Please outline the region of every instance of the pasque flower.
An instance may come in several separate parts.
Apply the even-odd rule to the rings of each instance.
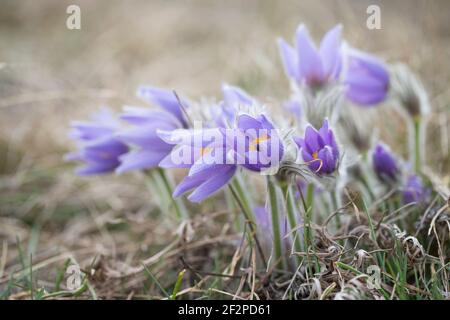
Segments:
[[[303,159],[308,165],[311,171],[312,171],[319,175],[324,175],[333,173],[337,169],[339,160],[339,151],[333,131],[329,127],[328,120],[324,120],[322,127],[317,131],[313,126],[309,125],[306,128],[304,138],[295,137],[294,140],[300,149],[300,152]]]
[[[120,157],[121,164],[115,171],[119,173],[131,170],[152,168],[157,166],[161,160],[171,152],[173,145],[167,143],[158,136],[157,130],[174,130],[186,126],[186,121],[181,109],[179,102],[174,93],[170,91],[156,88],[146,87],[140,87],[138,94],[159,107],[160,111],[137,107],[125,107],[121,118],[133,126],[129,129],[123,130],[116,134],[117,138],[126,143],[135,147],[128,153]]]
[[[77,140],[79,148],[77,152],[67,154],[65,158],[70,161],[82,161],[85,165],[77,169],[76,173],[80,175],[88,175],[105,173],[113,171],[120,165],[119,157],[128,151],[128,147],[124,143],[117,139],[115,135],[120,126],[118,121],[112,112],[108,108],[103,108],[97,113],[93,115],[90,122],[73,122],[71,126],[73,129],[71,136],[73,139]]]
[[[181,96],[179,101],[176,96],[174,91],[155,87],[147,86],[140,86],[137,92],[137,96],[151,105],[155,105],[163,109],[178,119],[178,120],[184,127],[188,127],[187,121],[184,115],[183,108],[189,107],[190,103],[186,98],[182,97]]]
[[[380,60],[373,56],[368,54],[348,47],[345,51],[346,67],[343,77],[343,82],[346,88],[346,95],[347,99],[361,106],[371,106],[379,103],[385,100],[389,90],[389,85],[390,81],[389,74],[385,65]]]
[[[307,28],[300,24],[296,32],[295,39],[295,48],[291,46],[283,39],[279,39],[278,43],[285,72],[289,78],[293,79],[299,84],[304,84],[314,89],[320,88],[329,83],[341,83],[345,85],[347,99],[359,105],[370,106],[377,104],[385,100],[389,89],[389,74],[385,65],[376,57],[341,44],[341,33],[342,29],[340,25],[334,27],[325,34],[318,49],[309,36]]]
[[[407,204],[415,202],[419,204],[426,202],[429,198],[430,194],[430,190],[425,187],[420,177],[414,174],[411,174],[407,176],[405,184],[402,188],[402,200],[404,204]]]
[[[237,117],[235,128],[210,128],[194,130],[159,131],[159,135],[165,142],[177,145],[159,164],[164,168],[190,168],[188,174],[175,189],[174,193],[175,197],[194,189],[188,197],[189,201],[199,202],[210,196],[227,184],[234,175],[239,165],[249,170],[259,172],[268,168],[277,167],[283,156],[283,145],[272,124],[263,114],[254,117],[247,114],[242,114]]]
[[[221,129],[217,128],[212,129],[194,130],[181,130],[173,132],[169,132],[159,131],[160,137],[168,143],[177,144],[170,154],[165,157],[160,163],[160,166],[164,168],[189,168],[188,175],[177,185],[172,196],[177,197],[189,191],[194,190],[187,198],[193,202],[200,202],[212,195],[228,183],[234,175],[238,166],[233,163],[228,164],[226,160],[227,152],[225,138]]]
[[[279,165],[284,153],[284,147],[281,139],[272,123],[268,120],[266,116],[262,114],[256,116],[252,116],[247,114],[242,114],[237,117],[236,127],[232,133],[226,136],[228,146],[233,146],[233,152],[238,163],[248,170],[259,172],[271,168],[275,168]],[[234,139],[231,142],[230,138]]]
[[[300,84],[304,83],[312,87],[319,87],[330,81],[336,80],[340,73],[342,62],[340,47],[341,47],[341,26],[339,25],[327,32],[321,42],[318,50],[310,37],[307,29],[304,25],[300,25],[297,30],[295,36],[295,48],[291,46],[283,39],[278,40],[280,52],[286,75]]]
[[[393,183],[397,182],[400,176],[400,171],[397,160],[389,148],[389,147],[379,142],[375,147],[372,154],[372,161],[375,172],[377,176],[382,182],[389,183]]]

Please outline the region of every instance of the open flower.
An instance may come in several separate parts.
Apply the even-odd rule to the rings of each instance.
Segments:
[[[236,126],[231,135],[227,135],[228,142],[227,146],[233,146],[233,151],[236,156],[237,162],[247,169],[253,171],[259,172],[268,169],[277,168],[284,154],[284,149],[282,141],[279,136],[272,123],[262,114],[254,117],[247,114],[242,114],[237,117]]]
[[[117,133],[117,138],[124,142],[134,147],[130,152],[120,157],[121,164],[115,171],[119,173],[125,172],[130,170],[147,169],[157,167],[160,161],[171,152],[173,145],[164,142],[157,134],[157,130],[174,130],[186,126],[186,122],[182,112],[181,107],[174,93],[170,91],[151,87],[141,87],[137,94],[146,98],[145,99],[157,105],[162,110],[154,110],[138,107],[125,106],[121,118],[133,126],[129,129],[125,129]]]
[[[93,115],[90,122],[72,122],[73,131],[70,137],[78,141],[79,149],[77,152],[67,154],[65,158],[70,161],[83,161],[85,165],[77,169],[76,173],[80,175],[88,175],[105,173],[113,171],[120,165],[119,157],[128,151],[128,147],[114,136],[119,128],[119,122],[111,111],[104,107],[101,111]]]
[[[318,50],[310,37],[307,29],[304,25],[300,25],[296,31],[295,40],[295,48],[291,47],[284,39],[279,39],[278,42],[281,56],[286,74],[300,84],[305,83],[312,87],[319,87],[325,84],[331,80],[337,80],[341,69],[341,54],[340,50],[341,44],[341,26],[339,25],[327,32],[321,42]]]
[[[368,54],[348,47],[345,51],[346,67],[343,77],[343,82],[346,87],[346,95],[347,99],[358,105],[365,106],[372,106],[385,100],[389,89],[390,78],[386,67],[380,60],[373,56]]]
[[[404,186],[402,189],[402,200],[403,204],[407,204],[415,202],[419,204],[422,204],[428,201],[430,194],[430,190],[426,188],[423,184],[422,180],[418,175],[410,174],[407,178]]]
[[[170,154],[165,157],[160,163],[160,166],[164,168],[190,168],[188,174],[178,185],[174,191],[173,196],[177,197],[189,191],[194,190],[187,198],[193,202],[200,202],[217,192],[229,182],[235,174],[237,167],[235,163],[227,163],[226,159],[227,155],[227,151],[223,131],[217,128],[212,129],[194,130],[181,130],[169,132],[159,131],[160,137],[168,143],[177,144]]]
[[[307,163],[310,170],[319,175],[324,175],[333,173],[337,169],[339,160],[339,150],[333,132],[329,127],[328,120],[324,120],[322,127],[318,131],[310,125],[307,126],[304,138],[294,138],[294,140],[299,147],[303,160]]]
[[[400,172],[397,159],[395,157],[392,153],[388,146],[378,143],[375,147],[372,154],[372,161],[375,173],[380,180],[385,183],[393,183],[397,182],[399,178]]]

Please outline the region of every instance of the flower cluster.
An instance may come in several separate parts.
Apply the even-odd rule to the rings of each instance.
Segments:
[[[324,207],[337,209],[342,189],[350,179],[361,179],[366,188],[371,187],[363,174],[355,177],[346,175],[350,147],[342,143],[340,136],[355,135],[357,126],[344,125],[358,118],[344,108],[374,106],[395,95],[387,67],[382,61],[373,56],[351,47],[341,39],[342,27],[337,26],[328,31],[317,49],[305,26],[300,25],[295,35],[294,48],[281,38],[278,43],[285,72],[292,84],[292,96],[278,105],[265,105],[242,89],[228,84],[222,84],[222,98],[213,103],[192,101],[169,90],[143,86],[138,89],[138,96],[153,108],[124,106],[122,113],[116,117],[106,109],[87,123],[73,123],[74,132],[72,136],[79,143],[79,151],[68,155],[67,159],[86,163],[77,173],[86,175],[110,172],[122,173],[133,170],[160,170],[164,173],[176,168],[186,169],[186,175],[172,191],[174,199],[190,191],[188,199],[193,202],[201,202],[227,186],[248,220],[256,220],[263,229],[271,230],[276,255],[282,253],[280,236],[293,238],[291,242],[296,250],[311,242],[308,219],[304,224],[305,231],[300,242],[290,230],[296,230],[300,219],[298,201],[304,201],[305,220],[316,201],[331,201]],[[404,203],[425,203],[430,195],[417,169],[414,174],[386,145],[380,142],[360,141],[359,145],[372,146],[371,166],[362,166],[358,168],[371,168],[380,185],[398,189]],[[253,189],[246,178],[251,174],[267,175],[267,194],[254,200],[249,195]],[[365,154],[357,154],[353,162],[366,161]],[[283,221],[289,221],[289,228],[279,228]],[[264,198],[267,206],[263,209],[259,207]],[[355,140],[365,139],[357,132]],[[293,191],[297,186],[299,193]],[[281,207],[276,201],[284,203]]]

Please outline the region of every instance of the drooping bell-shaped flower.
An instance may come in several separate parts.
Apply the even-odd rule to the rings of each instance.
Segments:
[[[77,169],[76,173],[80,175],[89,175],[107,173],[115,170],[120,164],[119,157],[129,151],[128,148],[121,140],[117,139],[115,135],[120,126],[119,122],[112,112],[105,107],[101,111],[93,115],[90,122],[74,122],[70,125],[73,129],[71,137],[77,141],[79,151],[70,153],[65,156],[66,160],[73,161],[79,161],[84,162],[84,166]]]
[[[339,149],[333,132],[329,127],[328,120],[324,120],[322,127],[317,131],[313,126],[309,125],[306,128],[304,138],[295,137],[294,140],[300,149],[300,152],[304,162],[308,164],[309,169],[318,175],[325,175],[333,173],[338,168],[339,158]]]
[[[405,185],[401,188],[402,194],[402,200],[403,204],[407,204],[415,202],[415,203],[420,204],[426,203],[429,199],[430,195],[430,190],[424,186],[422,179],[418,176],[414,174],[410,174],[406,179]]]
[[[328,31],[323,38],[319,48],[316,47],[309,34],[307,29],[304,25],[300,25],[296,31],[295,40],[295,48],[291,46],[283,39],[279,39],[278,44],[286,75],[300,84],[305,84],[311,87],[319,87],[337,79],[341,69],[341,33],[342,27],[339,25]]]
[[[399,181],[400,175],[400,170],[397,159],[395,157],[392,153],[389,147],[379,142],[375,147],[372,153],[372,161],[375,173],[380,180],[385,183],[394,183]]]
[[[360,106],[372,106],[382,102],[386,99],[389,89],[390,79],[388,70],[382,61],[375,57],[366,53],[351,48],[347,48],[345,51],[345,56],[346,66],[343,77],[343,83],[345,86],[345,91],[347,99]]]

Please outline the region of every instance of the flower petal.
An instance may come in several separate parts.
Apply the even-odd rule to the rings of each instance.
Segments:
[[[322,59],[323,65],[323,71],[328,78],[329,76],[336,77],[341,65],[341,56],[340,51],[341,41],[342,25],[337,25],[326,33],[321,42],[319,51]]]
[[[298,60],[297,54],[294,48],[287,43],[283,38],[278,38],[278,43],[280,54],[286,75],[298,81],[300,81],[299,71]]]
[[[176,97],[174,92],[170,90],[167,90],[149,86],[142,86],[138,88],[137,96],[152,104],[155,104],[164,109],[176,117],[183,125],[187,125],[182,109],[182,107],[188,107],[189,104],[187,100],[181,99],[182,106],[180,106],[180,103]]]
[[[193,202],[200,202],[211,195],[219,190],[231,180],[235,173],[237,168],[236,166],[230,166],[232,165],[221,168],[221,170],[217,170],[215,175],[211,177],[206,181],[199,186],[195,191],[188,196],[188,199]]]
[[[147,169],[157,167],[160,162],[167,154],[167,152],[161,152],[143,149],[142,150],[132,151],[126,154],[122,155],[119,159],[121,163],[116,169],[116,173],[121,173],[132,170],[141,169]]]
[[[298,57],[298,61],[299,73],[300,77],[306,79],[307,83],[321,83],[324,79],[324,75],[322,62],[318,51],[311,39],[305,26],[304,25],[300,25],[297,30],[296,35],[296,45]]]

